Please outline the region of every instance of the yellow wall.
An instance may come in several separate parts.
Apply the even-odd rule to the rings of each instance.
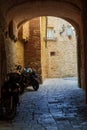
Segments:
[[[7,71],[10,72],[8,71],[13,71],[15,69],[15,65],[19,65],[19,64],[23,66],[24,66],[24,49],[23,45],[24,47],[23,43],[19,42],[20,41],[14,42],[9,39],[6,43],[6,47],[7,61]]]

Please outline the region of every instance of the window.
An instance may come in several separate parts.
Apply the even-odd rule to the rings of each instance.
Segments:
[[[50,52],[50,56],[55,56],[55,52]]]
[[[67,35],[72,35],[73,32],[71,26],[68,25],[67,30]]]
[[[45,40],[52,41],[50,40],[55,41],[57,40],[57,37],[55,37],[55,32],[54,27],[47,27],[47,36],[43,39]]]
[[[51,28],[47,28],[47,39],[49,40],[50,39],[54,39],[54,28],[50,27]]]
[[[74,34],[75,32],[75,31],[73,27],[69,25],[67,27],[67,32],[66,32],[69,39],[71,39],[73,35],[76,35]]]

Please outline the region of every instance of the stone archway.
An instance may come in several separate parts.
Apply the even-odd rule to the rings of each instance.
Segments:
[[[79,74],[81,86],[85,87],[84,80],[84,67],[83,62],[84,62],[82,58],[83,58],[83,47],[82,42],[83,44],[82,27],[82,22],[81,17],[82,19],[81,12],[81,5],[80,1],[76,3],[74,2],[69,1],[65,2],[64,0],[60,1],[52,1],[46,0],[48,1],[41,1],[37,0],[35,1],[30,1],[22,2],[24,1],[17,3],[11,5],[13,6],[10,6],[8,10],[5,10],[6,20],[9,25],[9,23],[11,20],[14,20],[16,24],[16,26],[19,26],[22,21],[26,21],[33,18],[40,16],[45,16],[49,15],[62,18],[67,19],[67,21],[70,21],[71,25],[73,22],[73,26],[75,26],[78,33],[78,38],[79,36],[78,40],[79,44],[78,49],[78,57],[81,57],[77,59],[79,59]]]
[[[14,19],[15,22],[18,28],[23,22],[24,22],[33,18],[40,16],[45,16],[49,15],[62,18],[68,21],[74,26],[76,30],[78,34],[79,39],[80,39],[80,33],[79,34],[78,32],[80,32],[81,25],[81,17],[80,10],[81,12],[80,6],[78,6],[69,2],[59,1],[35,1],[37,2],[32,1],[32,4],[29,0],[29,2],[25,2],[18,5],[16,5],[7,12],[7,20],[9,23],[9,20]],[[81,57],[80,59],[81,55],[81,53],[82,52],[78,51],[79,59],[79,65],[80,67],[81,61],[80,62]],[[81,69],[82,68],[78,67],[79,69],[79,79],[81,79]],[[78,50],[80,50],[80,45],[82,41],[78,40],[80,41],[79,45],[78,46]],[[80,86],[82,86],[81,84],[80,82]],[[61,9],[62,7],[62,11]]]

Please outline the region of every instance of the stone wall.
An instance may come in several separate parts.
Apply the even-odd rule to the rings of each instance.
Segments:
[[[46,78],[62,77],[73,76],[77,76],[77,43],[76,39],[75,30],[74,30],[72,35],[68,35],[67,32],[68,25],[72,27],[71,24],[70,24],[64,20],[54,17],[39,17],[41,18],[36,18],[29,21],[29,39],[28,43],[25,43],[25,66],[28,66],[36,68],[36,69],[41,75],[43,80]],[[53,29],[54,33],[54,35],[53,39],[49,39],[45,36],[47,36],[47,27]],[[63,30],[63,26],[65,26],[64,32]]]
[[[71,37],[68,36],[66,31],[68,26],[70,25],[71,26],[69,23],[64,20],[54,17],[38,17],[27,22],[19,29],[19,33],[18,34],[19,40],[15,42],[10,39],[7,39],[6,42],[6,46],[7,64],[7,68],[8,72],[11,71],[13,71],[16,64],[18,65],[19,64],[23,66],[27,66],[34,67],[42,77],[42,79],[49,78],[59,77],[72,76],[77,76],[77,43],[75,33],[73,33]],[[51,38],[47,38],[47,28],[49,28],[53,30],[53,37]],[[26,41],[27,39],[27,43]]]
[[[51,34],[50,34],[49,38],[47,40],[47,49],[48,57],[47,55],[48,67],[48,77],[52,78],[55,77],[62,77],[77,76],[77,43],[76,39],[75,30],[72,30],[73,29],[75,29],[70,25],[72,24],[70,24],[64,20],[60,19],[61,18],[52,17],[48,17],[48,22],[47,25],[49,30],[49,28],[53,30],[53,34]],[[71,30],[70,30],[68,30],[68,27],[71,27]],[[73,32],[70,32],[68,31],[72,31]],[[53,35],[53,37],[51,36],[52,35]],[[69,34],[70,33],[72,34]]]
[[[5,19],[2,14],[1,9],[0,12],[0,98],[1,96],[1,88],[5,79],[5,78],[7,71],[7,61],[6,56],[5,43],[5,30],[7,25]]]

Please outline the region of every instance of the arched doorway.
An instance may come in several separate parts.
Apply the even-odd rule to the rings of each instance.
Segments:
[[[84,80],[84,72],[82,71],[83,67],[83,63],[81,62],[83,62],[82,58],[83,46],[81,51],[80,52],[81,45],[83,41],[82,40],[82,36],[80,40],[80,36],[82,35],[82,28],[81,17],[80,10],[81,12],[81,7],[77,4],[69,2],[59,1],[36,1],[34,2],[33,0],[32,4],[29,0],[29,2],[25,2],[13,5],[6,13],[6,20],[8,24],[11,20],[15,21],[16,26],[17,28],[20,24],[21,23],[33,18],[40,16],[45,16],[49,15],[57,17],[63,18],[70,22],[71,23],[76,27],[76,31],[78,32],[78,40],[79,42],[78,47],[79,63],[78,61],[79,65],[78,66],[79,72],[80,86],[81,86],[85,87]],[[61,9],[62,7],[62,11]]]
[[[24,34],[21,39],[24,40],[25,44],[24,43],[25,48],[24,53],[25,51],[25,66],[30,65],[32,68],[32,66],[37,70],[41,70],[41,76],[43,80],[46,78],[55,78],[71,76],[71,77],[76,76],[77,76],[77,54],[77,40],[73,26],[64,20],[61,19],[56,17],[48,16],[43,16],[44,17],[37,17],[28,21],[27,23],[23,24],[23,26],[20,30],[21,34]],[[68,29],[70,32],[70,34],[67,34]],[[41,53],[37,51],[41,49]],[[49,33],[50,34],[47,34],[47,29]],[[26,26],[25,29],[24,31],[24,26]],[[49,23],[50,20],[52,22],[50,23]],[[54,25],[53,22],[53,21],[55,21]],[[48,17],[49,21],[47,19],[47,17]],[[47,20],[49,22],[47,23]],[[64,30],[64,31],[62,30],[63,28]],[[53,58],[51,57],[52,55],[53,57]],[[69,26],[70,28],[67,27]],[[27,44],[25,43],[28,42]],[[74,48],[71,47],[73,47],[74,45]],[[34,60],[37,59],[39,60]],[[46,36],[48,35],[48,37]],[[48,30],[49,29],[51,30]],[[27,34],[29,35],[26,35]],[[71,48],[71,51],[70,49]]]

